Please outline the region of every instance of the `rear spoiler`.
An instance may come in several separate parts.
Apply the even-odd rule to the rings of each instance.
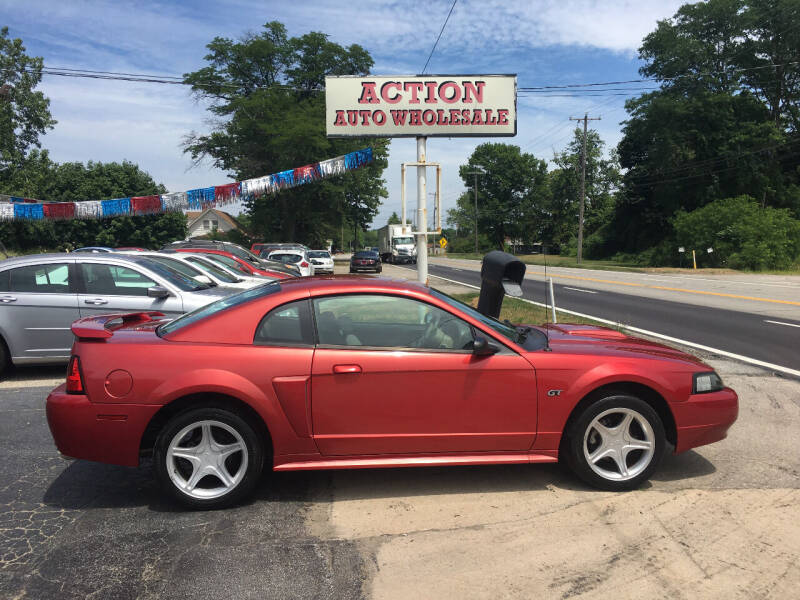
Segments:
[[[164,313],[157,311],[150,311],[146,312],[108,314],[83,318],[73,322],[71,329],[73,333],[77,338],[88,339],[106,339],[113,336],[113,331],[109,328],[109,324],[115,321],[121,321],[120,326],[143,323],[155,320],[153,317],[165,317]]]

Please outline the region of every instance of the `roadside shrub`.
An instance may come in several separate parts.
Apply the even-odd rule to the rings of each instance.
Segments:
[[[449,238],[448,243],[447,252],[452,253],[474,253],[475,245],[475,241],[474,236],[460,236]],[[484,254],[495,249],[485,234],[479,234],[478,241],[479,253]]]
[[[794,219],[788,209],[761,208],[755,200],[748,196],[739,196],[714,201],[694,211],[677,213],[674,223],[677,243],[686,247],[688,256],[693,248],[702,253],[711,264],[740,269],[758,270],[771,269],[789,269],[800,255],[800,221]],[[714,250],[710,256],[705,252],[708,247]]]

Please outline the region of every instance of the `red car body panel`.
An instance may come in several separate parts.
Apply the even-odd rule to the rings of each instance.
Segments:
[[[465,464],[555,462],[565,424],[579,402],[599,387],[621,383],[645,386],[664,400],[676,426],[676,452],[722,439],[738,414],[738,398],[732,390],[692,395],[692,373],[712,370],[694,357],[673,349],[600,327],[551,325],[549,350],[528,351],[434,296],[422,284],[356,276],[342,277],[289,279],[280,282],[280,291],[214,314],[161,337],[154,332],[160,322],[149,315],[110,327],[111,337],[94,334],[91,324],[76,322],[73,329],[86,335],[76,341],[72,352],[80,358],[85,394],[68,394],[61,385],[47,399],[47,417],[58,449],[68,456],[125,465],[137,465],[145,429],[159,410],[193,394],[219,394],[248,405],[269,429],[275,470]],[[507,351],[489,356],[444,351],[254,345],[254,333],[262,317],[277,306],[303,298],[348,293],[371,293],[401,295],[430,303],[463,319]]]
[[[176,252],[204,254],[215,254],[227,257],[235,261],[240,267],[243,273],[252,276],[260,276],[272,279],[285,279],[290,277],[289,275],[276,271],[258,268],[244,260],[228,252],[211,248],[175,248]]]

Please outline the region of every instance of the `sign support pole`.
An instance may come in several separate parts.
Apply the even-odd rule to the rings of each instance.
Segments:
[[[428,284],[427,228],[427,204],[426,181],[426,142],[427,138],[421,136],[416,138],[417,146],[417,162],[423,164],[417,166],[417,213],[416,226],[417,232],[416,236],[417,256],[417,280],[426,285]]]

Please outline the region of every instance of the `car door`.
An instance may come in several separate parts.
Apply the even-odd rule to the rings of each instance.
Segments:
[[[530,449],[535,437],[537,418],[536,378],[533,368],[524,358],[507,348],[491,356],[472,355],[473,328],[456,315],[420,301],[400,296],[373,294],[350,294],[314,298],[313,307],[318,342],[312,365],[312,415],[314,439],[323,455],[356,455],[410,453],[517,451]]]
[[[159,285],[166,287],[163,282],[158,281],[152,275],[146,274],[134,265],[124,265],[100,261],[78,262],[78,270],[82,280],[82,288],[78,296],[81,317],[120,312],[159,311],[170,316],[176,316],[184,313],[182,299],[173,291],[168,298],[153,298],[148,296],[148,288]]]
[[[0,273],[0,321],[14,362],[19,364],[51,361],[69,357],[74,339],[70,329],[72,322],[79,318],[78,302],[75,284],[74,261],[61,260],[50,262],[19,266]]]

